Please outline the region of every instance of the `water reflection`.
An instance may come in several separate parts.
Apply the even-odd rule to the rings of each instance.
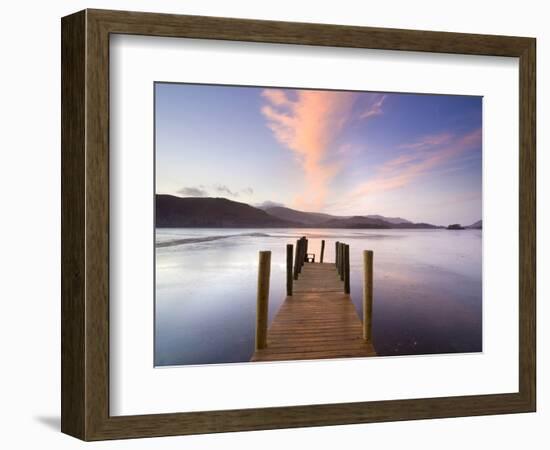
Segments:
[[[362,318],[362,249],[374,250],[373,342],[379,355],[397,355],[481,351],[482,331],[481,230],[451,232],[444,230],[390,230],[250,229],[158,229],[157,237],[156,267],[155,365],[224,363],[248,361],[254,349],[255,304],[258,250],[272,250],[269,320],[273,319],[285,296],[285,246],[304,234],[309,240],[309,251],[319,255],[321,238],[326,240],[325,261],[334,261],[334,241],[345,240],[350,246],[351,294],[358,313]],[[224,239],[209,239],[220,236]]]

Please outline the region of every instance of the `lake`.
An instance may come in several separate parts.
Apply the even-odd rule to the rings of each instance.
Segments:
[[[334,261],[334,244],[337,240],[350,244],[351,295],[358,314],[362,318],[362,250],[374,250],[373,341],[378,355],[383,356],[476,352],[482,351],[482,230],[451,230],[295,229],[232,229],[162,228],[156,230],[155,366],[247,362],[254,351],[258,251],[272,250],[269,319],[271,323],[285,297],[286,263],[286,243],[294,243],[301,235],[309,239],[308,251],[319,257],[322,238],[326,241],[325,262]]]

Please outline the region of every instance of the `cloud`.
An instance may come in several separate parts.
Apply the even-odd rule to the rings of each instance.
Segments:
[[[281,203],[267,200],[259,204],[254,205],[258,208],[263,209],[265,209],[275,207],[285,207],[285,205]]]
[[[235,191],[232,191],[228,186],[224,185],[215,185],[214,187],[215,191],[219,193],[228,195],[234,197],[238,197],[239,195],[239,193]]]
[[[363,113],[359,116],[361,119],[365,119],[382,114],[382,107],[387,95],[382,94],[368,94],[364,94],[367,98],[367,105]]]
[[[338,156],[338,157],[342,157],[346,159],[349,159],[358,155],[367,153],[367,146],[363,142],[359,144],[347,142],[337,147],[336,148],[334,154]]]
[[[449,199],[445,199],[445,201],[440,201],[436,202],[426,203],[425,206],[436,207],[445,207],[451,205],[471,202],[474,201],[479,201],[481,198],[481,192],[469,192],[465,193],[459,194],[453,198]]]
[[[213,186],[213,188],[218,193],[227,195],[233,197],[238,197],[241,195],[249,196],[253,195],[254,191],[251,187],[247,187],[239,190],[233,190],[226,185],[217,184]]]
[[[271,105],[278,106],[289,106],[291,103],[286,94],[284,90],[280,89],[263,89],[262,96],[268,100]]]
[[[403,149],[417,149],[421,150],[430,148],[436,146],[450,143],[453,137],[453,135],[449,133],[439,133],[441,134],[428,135],[423,137],[417,141],[410,143],[406,143],[399,146],[398,148]]]
[[[177,191],[177,193],[183,196],[188,197],[204,197],[208,196],[208,195],[207,191],[202,188],[202,186],[200,187],[183,187]]]
[[[292,99],[284,90],[276,89],[266,89],[261,93],[266,102],[262,109],[262,113],[267,120],[267,124],[279,142],[294,152],[304,172],[305,191],[295,199],[295,205],[302,208],[313,209],[319,209],[323,206],[328,193],[328,186],[330,182],[340,169],[341,165],[331,157],[335,150],[333,144],[346,122],[350,119],[352,107],[357,94],[349,92],[302,90],[294,91]]]
[[[249,196],[253,195],[254,191],[251,187],[244,188],[239,191],[230,189],[227,185],[220,184],[210,185],[209,190],[225,196],[234,197],[239,197],[242,193],[242,195]],[[207,189],[208,188],[203,185],[192,187],[183,187],[176,192],[180,195],[187,197],[206,197],[210,195]]]
[[[466,152],[472,150],[479,149],[481,145],[481,128],[470,133],[456,137],[449,134],[426,136],[418,141],[400,146],[399,148],[408,149],[410,153],[405,153],[384,163],[377,171],[374,177],[368,181],[360,185],[353,191],[352,196],[356,198],[405,187],[416,179],[445,164]]]

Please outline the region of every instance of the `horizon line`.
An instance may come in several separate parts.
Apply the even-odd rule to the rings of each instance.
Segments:
[[[276,202],[271,202],[273,206],[266,206],[266,208],[270,208],[279,207],[305,214],[318,214],[332,216],[338,218],[367,217],[377,216],[388,219],[402,219],[413,224],[426,224],[441,227],[446,227],[450,225],[464,225],[461,223],[450,223],[447,225],[434,224],[426,221],[420,221],[416,222],[399,216],[388,216],[381,214],[373,213],[375,214],[361,214],[341,215],[330,213],[314,211],[306,211],[288,207],[283,204],[280,204]],[[240,203],[257,209],[264,210],[261,205],[270,201],[265,201],[261,203],[255,204],[248,203],[243,201],[233,200],[229,198],[221,196],[182,196],[174,194],[164,193],[159,193],[155,192],[155,196],[163,195],[183,199],[187,198],[192,199],[221,199],[236,203]],[[470,226],[484,219],[481,218],[464,226]]]

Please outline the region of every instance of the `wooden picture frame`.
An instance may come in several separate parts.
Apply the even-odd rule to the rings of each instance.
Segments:
[[[536,39],[530,38],[298,23],[99,10],[87,10],[62,18],[62,283],[62,432],[86,440],[98,440],[345,424],[525,412],[536,411],[536,335],[535,331],[536,231],[536,166],[535,81]],[[118,33],[140,35],[392,50],[514,57],[519,58],[519,165],[520,169],[519,210],[519,391],[514,393],[264,408],[129,416],[109,416],[109,35]]]

